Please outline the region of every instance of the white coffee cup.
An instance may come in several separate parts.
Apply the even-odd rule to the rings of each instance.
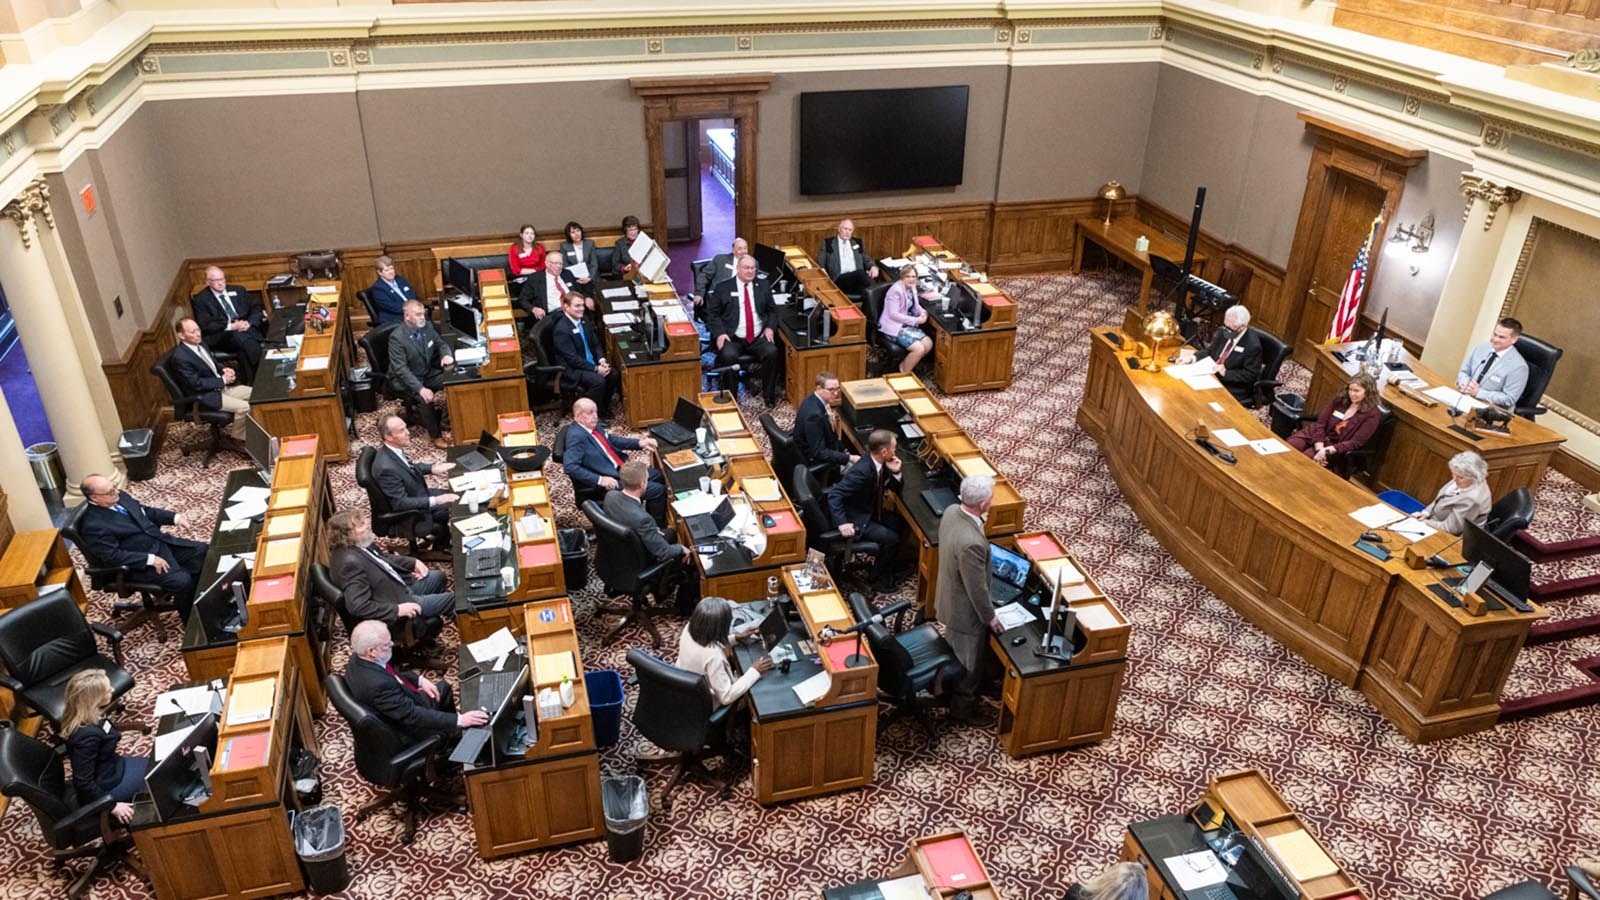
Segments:
[[[723,489],[723,485],[720,479],[712,479],[710,483],[710,493],[714,496],[721,496]]]
[[[707,476],[701,476],[699,479],[699,486],[702,493],[710,493],[711,489],[711,479]]]
[[[697,446],[705,446],[708,432],[707,428],[702,426],[695,429],[695,431]]]

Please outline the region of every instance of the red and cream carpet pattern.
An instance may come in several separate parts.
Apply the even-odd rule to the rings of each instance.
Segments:
[[[1600,709],[1554,714],[1423,747],[1408,744],[1360,695],[1326,677],[1247,623],[1187,574],[1142,527],[1110,478],[1096,444],[1074,425],[1087,353],[1086,328],[1118,322],[1137,285],[1121,275],[1006,279],[1022,310],[1011,389],[942,400],[1028,499],[1027,526],[1057,532],[1133,622],[1130,658],[1113,738],[1103,744],[1017,761],[1004,756],[990,731],[944,724],[936,747],[903,717],[880,731],[874,783],[867,789],[770,808],[757,805],[745,780],[725,802],[695,783],[678,789],[671,813],[652,809],[645,854],[632,864],[612,864],[601,841],[489,862],[477,858],[467,815],[428,818],[413,846],[400,846],[398,817],[382,812],[357,825],[352,812],[375,794],[353,769],[348,727],[332,710],[317,723],[327,800],[345,809],[352,880],[345,896],[362,898],[519,897],[555,900],[814,898],[827,886],[888,873],[902,858],[907,838],[952,828],[967,830],[1004,898],[1045,900],[1115,860],[1126,823],[1188,808],[1214,773],[1244,767],[1261,768],[1375,899],[1472,898],[1531,876],[1564,893],[1559,873],[1573,858],[1600,856]],[[229,456],[205,470],[175,447],[199,436],[175,429],[163,451],[157,478],[131,488],[145,502],[184,511],[197,521],[182,531],[197,539],[209,536]],[[52,869],[31,812],[13,801],[0,821],[0,900],[52,896],[64,890],[67,875]],[[144,628],[128,636],[134,711],[147,716],[160,689],[185,677],[175,635],[162,645]],[[1600,637],[1524,650],[1507,689],[1520,697],[1583,681],[1567,660],[1600,653]],[[1582,507],[1579,486],[1552,472],[1541,485],[1535,533],[1550,540],[1596,533],[1600,522]],[[583,615],[601,599],[597,579],[575,593],[586,667],[626,670],[625,652],[648,641],[635,629],[609,648],[598,647],[601,623]],[[622,743],[601,758],[606,773],[631,773],[640,738],[624,716]],[[126,871],[93,887],[99,898],[149,898],[150,887]],[[551,479],[563,525],[581,526],[566,479],[556,470]],[[366,506],[348,463],[332,471],[341,504]],[[1549,610],[1555,619],[1600,612],[1600,598],[1565,600]],[[1600,561],[1536,567],[1536,579],[1594,572]],[[673,657],[680,620],[663,617],[664,656]],[[363,415],[359,444],[376,442],[376,417]],[[146,752],[149,738],[126,736],[125,751]],[[91,614],[106,617],[110,598],[96,595]],[[337,636],[335,667],[343,668],[346,637]],[[543,415],[540,432],[553,435],[559,419]],[[646,776],[656,793],[664,776]]]

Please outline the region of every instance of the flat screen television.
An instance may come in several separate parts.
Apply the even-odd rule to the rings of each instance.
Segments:
[[[896,89],[810,92],[800,94],[800,192],[806,196],[956,186],[962,184],[969,89],[966,85]]]

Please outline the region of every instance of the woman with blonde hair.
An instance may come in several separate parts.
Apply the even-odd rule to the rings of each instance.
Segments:
[[[1149,890],[1144,867],[1136,862],[1123,862],[1113,866],[1087,882],[1072,885],[1061,900],[1148,900]]]
[[[132,801],[142,788],[148,765],[148,758],[120,756],[116,751],[120,733],[104,714],[114,699],[111,684],[105,672],[96,669],[78,672],[68,681],[60,733],[66,735],[66,744],[71,760],[72,780],[80,802],[88,803],[109,793],[116,802],[112,812],[118,821],[125,823],[131,820],[133,811]]]

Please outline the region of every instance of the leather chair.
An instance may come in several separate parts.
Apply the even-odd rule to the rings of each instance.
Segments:
[[[1569,880],[1569,887],[1567,900],[1600,900],[1600,888],[1590,876],[1577,866],[1569,866],[1566,870],[1566,874]]]
[[[794,467],[792,476],[794,490],[791,496],[800,513],[806,530],[808,547],[823,553],[826,565],[838,584],[844,583],[848,568],[861,557],[874,557],[881,552],[891,552],[880,548],[877,543],[843,536],[833,524],[822,497],[820,485],[804,465]]]
[[[582,502],[582,510],[594,526],[597,539],[595,568],[608,595],[628,597],[628,606],[601,606],[596,612],[622,614],[621,620],[607,631],[603,638],[603,645],[610,645],[625,627],[634,622],[642,624],[650,634],[653,647],[659,648],[663,640],[651,614],[648,599],[652,594],[659,603],[665,599],[670,578],[677,563],[677,558],[657,561],[647,551],[641,539],[631,528],[606,516],[598,503],[591,499]]]
[[[446,668],[450,662],[426,653],[426,645],[442,631],[444,621],[438,616],[401,618],[389,629],[394,643],[395,661],[418,662],[430,668]],[[310,567],[310,577],[313,594],[318,600],[320,608],[341,622],[348,637],[361,620],[346,608],[343,590],[333,582],[330,572],[325,564],[313,562]]]
[[[174,421],[206,425],[210,429],[211,440],[205,449],[203,466],[208,467],[218,452],[225,450],[222,430],[233,422],[233,413],[220,409],[213,410],[200,407],[198,395],[189,393],[181,386],[171,365],[172,351],[168,351],[149,370],[158,380],[166,391],[172,406]],[[182,455],[187,456],[192,448],[183,446]]]
[[[390,324],[371,328],[359,338],[358,342],[366,357],[370,368],[373,389],[379,397],[397,398],[404,399],[402,394],[394,391],[391,387],[389,376],[390,361],[388,351],[390,336],[397,325]]]
[[[97,669],[106,673],[111,685],[114,703],[135,686],[133,677],[124,669],[121,632],[103,624],[86,620],[68,591],[61,591],[20,606],[0,618],[0,685],[8,689],[23,703],[58,728],[65,711],[66,687],[71,677],[81,671]],[[100,654],[95,636],[106,638],[111,647],[112,659]]]
[[[1249,408],[1255,408],[1272,402],[1276,389],[1281,383],[1278,377],[1282,365],[1290,355],[1292,348],[1277,337],[1266,331],[1251,327],[1260,340],[1262,357],[1262,368],[1253,388],[1251,402],[1244,404]]]
[[[571,482],[574,493],[574,504],[581,509],[591,501],[597,504],[603,501],[606,490],[598,486],[584,486]],[[559,428],[551,449],[551,459],[559,465],[563,462],[568,434],[570,429],[569,425],[563,425]]]
[[[355,821],[359,823],[375,811],[397,802],[404,803],[404,830],[401,841],[409,845],[414,839],[420,814],[430,805],[458,806],[456,798],[444,796],[430,789],[437,777],[436,762],[444,746],[444,737],[433,734],[419,740],[403,734],[355,699],[342,675],[330,674],[326,680],[327,693],[333,705],[349,724],[352,729],[356,769],[363,779],[387,791],[357,811]]]
[[[550,378],[546,390],[553,391],[559,402],[560,411],[565,415],[571,414],[573,404],[580,397],[579,393],[563,385],[560,378],[563,368],[558,361],[554,343],[554,332],[557,316],[548,314],[532,328],[532,342],[536,350],[537,371]],[[533,384],[530,380],[530,402],[534,392]],[[546,398],[544,406],[550,402]]]
[[[296,263],[301,278],[308,280],[334,280],[340,277],[342,266],[336,249],[309,251],[297,254]]]
[[[894,341],[883,334],[878,325],[882,314],[885,296],[888,290],[895,282],[880,282],[872,285],[863,293],[861,301],[864,314],[867,320],[865,326],[869,334],[869,344],[878,348],[887,354],[890,363],[879,370],[879,374],[897,369],[907,355],[907,350],[898,346]]]
[[[1539,404],[1551,379],[1555,366],[1563,354],[1563,350],[1538,338],[1523,334],[1518,337],[1514,347],[1528,365],[1528,378],[1523,391],[1515,406],[1515,413],[1530,420],[1548,410]]]
[[[1519,487],[1510,492],[1492,505],[1485,523],[1485,530],[1501,540],[1509,543],[1516,532],[1530,527],[1535,511],[1534,495],[1525,487]]]
[[[952,690],[965,671],[951,646],[932,623],[923,623],[898,633],[891,632],[885,622],[867,624],[863,634],[879,665],[878,691],[899,711],[911,714],[922,727],[930,742],[938,740],[920,696],[924,692],[931,693],[935,686],[948,685]],[[867,621],[876,613],[862,594],[853,592],[848,599],[852,612],[858,623]]]
[[[356,482],[367,492],[374,534],[382,537],[406,539],[409,553],[414,556],[418,553],[418,527],[426,525],[431,517],[427,510],[394,510],[372,474],[372,467],[377,450],[370,446],[362,449],[358,455],[355,471]],[[447,552],[449,548],[440,548]]]
[[[1502,888],[1484,896],[1482,900],[1559,900],[1557,896],[1544,887],[1541,883],[1535,880],[1528,880]]]
[[[361,289],[354,294],[366,312],[369,324],[369,329],[379,327],[379,312],[376,304],[371,297],[370,289]]]
[[[596,267],[599,273],[609,273],[613,271],[616,256],[614,244],[610,243],[601,244],[597,239],[596,244]]]
[[[65,748],[57,749],[22,733],[11,721],[0,721],[0,794],[24,801],[36,816],[41,834],[57,867],[69,859],[90,858],[89,866],[69,885],[67,896],[74,899],[82,896],[96,876],[124,862],[142,877],[148,877],[136,858],[127,854],[132,846],[132,835],[111,817],[115,801],[109,793],[80,804],[75,788],[65,772]]]
[[[627,660],[636,672],[639,692],[631,719],[641,735],[661,749],[679,753],[671,778],[661,794],[662,810],[671,810],[671,792],[687,775],[695,774],[711,782],[723,800],[731,796],[731,784],[715,777],[704,767],[703,759],[708,756],[728,755],[734,746],[730,738],[733,704],[716,710],[705,676],[678,668],[641,649],[628,650]]]
[[[837,474],[838,466],[830,463],[807,463],[791,431],[785,431],[777,425],[770,412],[763,412],[759,418],[761,426],[767,435],[772,449],[771,456],[773,467],[787,496],[794,496],[794,470],[800,466],[810,472],[820,485],[828,476]]]
[[[180,611],[174,595],[159,584],[140,580],[129,566],[122,565],[97,557],[80,535],[79,526],[89,503],[83,503],[71,510],[61,528],[61,534],[82,553],[87,564],[84,570],[89,579],[89,586],[92,590],[111,592],[124,600],[138,594],[139,601],[129,607],[119,603],[113,610],[113,619],[126,614],[120,623],[123,632],[147,623],[154,627],[159,642],[166,643],[166,628],[160,614]]]
[[[691,261],[691,283],[696,286],[700,285],[702,275],[709,270],[714,260],[710,258]],[[705,307],[703,303],[698,305],[694,305],[692,314],[698,320],[703,321]]]

